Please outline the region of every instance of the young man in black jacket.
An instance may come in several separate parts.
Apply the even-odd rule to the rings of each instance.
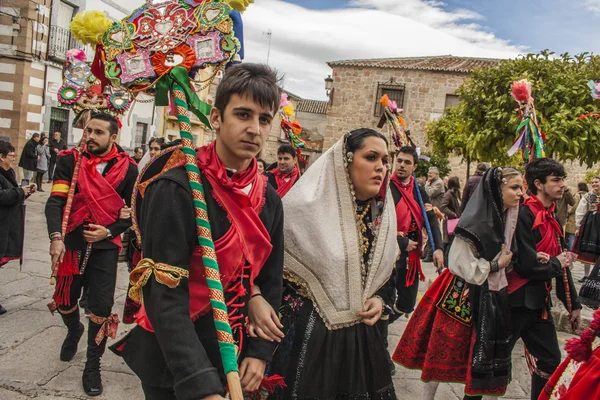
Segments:
[[[205,191],[207,209],[233,335],[240,349],[240,377],[243,390],[252,393],[260,388],[267,361],[271,360],[274,343],[264,339],[246,336],[247,307],[262,304],[277,310],[281,303],[283,258],[283,211],[281,199],[258,171],[256,158],[269,134],[273,120],[279,108],[280,94],[276,75],[268,66],[244,63],[229,68],[219,86],[209,120],[216,132],[216,141],[197,150],[197,161]],[[162,174],[146,187],[139,218],[144,259],[132,273],[133,288],[143,300],[143,307],[138,314],[137,325],[123,340],[110,348],[122,356],[141,381],[147,400],[172,400],[222,399],[225,394],[224,375],[197,236],[192,195],[184,167],[176,167]],[[167,285],[166,274],[178,277]],[[252,290],[260,287],[260,296]],[[138,279],[142,275],[150,277],[144,280]]]

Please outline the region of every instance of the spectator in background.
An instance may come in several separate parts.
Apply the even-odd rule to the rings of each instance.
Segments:
[[[445,255],[444,259],[448,260],[447,256],[453,237],[453,228],[451,233],[448,225],[450,220],[457,220],[461,216],[460,187],[460,182],[458,177],[454,176],[449,178],[448,183],[448,191],[444,194],[440,211],[441,210],[445,217],[443,224],[442,235],[443,233],[443,240],[445,247]]]
[[[430,167],[428,173],[428,178],[425,184],[425,190],[429,196],[431,205],[439,210],[441,209],[442,202],[445,191],[444,183],[439,175],[439,171],[437,167]],[[425,248],[423,252],[422,257],[425,262],[433,262],[433,251],[430,245],[429,239],[426,243]]]
[[[574,196],[574,204],[568,208],[568,213],[567,220],[565,228],[566,235],[566,239],[568,244],[568,249],[573,251],[573,248],[577,230],[576,225],[576,211],[582,197],[584,195],[589,191],[587,184],[584,182],[578,182],[578,190]]]
[[[31,182],[33,179],[34,173],[37,169],[37,162],[38,156],[36,150],[38,144],[40,139],[40,133],[34,133],[29,141],[25,145],[23,148],[19,163],[18,165],[23,169],[23,178]]]
[[[132,157],[135,161],[138,165],[139,164],[144,154],[142,147],[137,146],[139,147],[135,147],[133,157]]]
[[[165,139],[161,137],[154,137],[150,139],[149,144],[149,152],[151,157],[156,157],[161,151],[165,143]]]
[[[36,188],[34,183],[24,187],[19,187],[16,179],[16,175],[12,165],[16,158],[15,149],[13,145],[8,142],[0,141],[0,222],[0,263],[1,266],[12,260],[21,259],[22,255],[24,235],[24,209],[23,204],[25,199],[35,192]],[[7,312],[0,304],[0,315]]]
[[[53,178],[54,170],[56,163],[58,154],[60,151],[67,150],[67,145],[65,141],[61,137],[61,131],[55,131],[52,137],[49,141],[50,158],[50,162],[48,170],[48,179],[51,181]]]
[[[36,151],[38,158],[36,166],[36,171],[35,182],[37,186],[37,190],[40,192],[45,192],[42,188],[43,178],[44,174],[48,171],[49,162],[51,157],[50,150],[48,144],[49,138],[45,137],[40,140],[40,144],[37,145]]]
[[[259,174],[264,174],[266,169],[266,163],[263,159],[259,158],[257,158],[257,163]]]
[[[449,179],[451,178],[447,177],[444,177],[443,179],[444,185],[444,189],[446,193],[449,189],[449,185],[448,187]]]
[[[475,191],[481,180],[483,175],[484,175],[488,168],[485,163],[479,163],[473,176],[469,177],[464,189],[463,192],[461,204],[461,212],[464,212],[465,207],[471,196]]]
[[[567,224],[568,212],[569,208],[575,204],[575,200],[573,194],[567,186],[562,198],[556,202],[557,206],[556,207],[556,212],[558,220],[561,225],[563,232],[565,232],[566,222]]]

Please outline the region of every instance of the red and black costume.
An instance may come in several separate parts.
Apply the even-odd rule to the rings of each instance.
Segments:
[[[509,297],[513,330],[511,349],[520,337],[530,354],[537,359],[536,370],[532,377],[532,396],[540,393],[547,380],[560,364],[561,358],[555,327],[550,313],[551,303],[550,293],[554,278],[558,298],[568,307],[562,267],[557,257],[565,247],[560,226],[555,217],[555,203],[547,209],[535,195],[531,195],[524,203],[519,212],[518,228],[515,235],[518,247],[518,251],[513,259],[516,268],[509,275]],[[568,284],[570,293],[572,310],[580,309],[581,305],[577,300],[576,290],[570,271],[567,267]],[[545,252],[551,256],[550,261],[544,264],[537,261],[537,252]]]
[[[299,178],[299,171],[295,166],[290,174],[284,174],[277,168],[268,172],[267,175],[268,179],[268,183],[276,189],[278,195],[282,198],[284,197],[298,180]]]
[[[132,159],[115,143],[109,153],[103,158],[83,152],[78,178],[64,241],[65,249],[64,260],[58,266],[56,287],[50,309],[58,311],[69,331],[60,356],[65,360],[72,358],[73,354],[69,357],[64,354],[64,347],[70,343],[76,350],[77,342],[83,331],[83,326],[79,321],[78,301],[84,284],[88,289],[88,307],[91,311],[88,332],[88,343],[86,369],[99,367],[100,358],[104,352],[107,336],[115,337],[118,318],[116,314],[111,314],[113,304],[117,273],[117,262],[121,244],[120,236],[131,224],[131,219],[119,219],[119,212],[122,207],[131,203],[131,196],[137,174],[137,169]],[[45,209],[49,234],[60,233],[63,215],[74,170],[79,154],[76,150],[61,152],[55,170],[53,188]],[[91,244],[86,243],[83,236],[84,226],[90,223],[100,225],[108,229],[113,237]]]
[[[137,316],[137,325],[125,338],[110,348],[123,358],[140,379],[147,399],[198,399],[214,394],[225,394],[225,381],[196,231],[192,194],[184,166],[166,169],[144,189],[143,201],[137,208],[142,244],[142,260],[131,274],[133,293],[138,293],[143,300],[143,306]],[[249,357],[270,361],[275,345],[263,339],[248,337],[246,331],[248,301],[254,284],[259,285],[263,296],[274,309],[279,309],[281,301],[283,258],[283,210],[281,200],[274,189],[268,185],[264,176],[259,174],[255,159],[246,171],[240,173],[227,170],[215,152],[214,143],[198,149],[197,156],[206,198],[208,213],[233,333],[240,350],[240,360]],[[152,162],[160,163],[162,157],[172,157],[168,153]]]
[[[415,178],[411,176],[409,183],[405,184],[395,175],[391,179],[392,184],[390,186],[396,208],[398,245],[401,253],[396,265],[395,277],[396,281],[397,297],[394,310],[398,313],[410,313],[414,310],[418,288],[419,280],[426,280],[421,268],[421,257],[423,245],[423,237],[424,217],[418,201],[418,195],[416,191],[420,190],[436,248],[444,250],[438,221],[426,191],[416,184]],[[408,253],[406,250],[410,240],[417,242],[417,247]]]

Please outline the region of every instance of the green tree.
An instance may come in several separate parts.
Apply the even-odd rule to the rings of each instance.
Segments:
[[[445,156],[429,152],[420,153],[425,156],[430,157],[430,161],[419,159],[418,165],[414,175],[418,177],[423,176],[427,176],[429,168],[433,166],[437,167],[440,173],[440,177],[445,177],[449,175],[451,171],[450,163],[446,155]]]
[[[519,121],[516,102],[510,94],[512,81],[527,79],[531,82],[540,129],[546,136],[546,154],[562,161],[578,160],[590,167],[600,159],[600,120],[593,118],[578,119],[581,115],[600,111],[599,104],[591,98],[587,81],[600,79],[600,57],[584,53],[573,57],[566,53],[556,57],[550,51],[544,51],[539,54],[531,54],[512,60],[503,60],[494,67],[474,71],[471,78],[456,91],[462,97],[460,106],[447,111],[442,118],[429,124],[427,128],[427,138],[432,144],[435,153],[442,154],[453,151],[467,159],[491,162],[495,164],[519,164],[520,157],[510,158],[507,153],[517,136],[516,131]]]

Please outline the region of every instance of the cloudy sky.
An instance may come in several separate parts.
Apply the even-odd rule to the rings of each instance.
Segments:
[[[417,56],[450,54],[460,56],[507,58],[548,48],[558,53],[568,52],[572,54],[587,51],[598,53],[600,46],[600,0],[326,0],[257,0],[244,12],[246,62],[266,62],[268,49],[267,31],[272,31],[269,64],[285,74],[285,88],[305,98],[325,99],[324,78],[332,72],[325,62],[346,59]]]

